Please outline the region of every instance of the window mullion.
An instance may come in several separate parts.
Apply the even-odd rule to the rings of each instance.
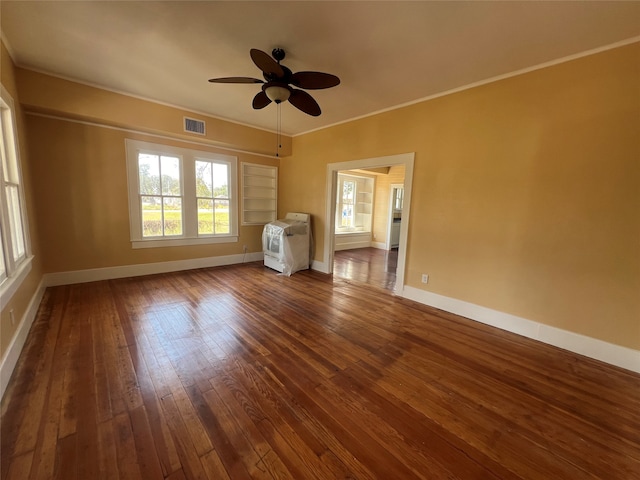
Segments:
[[[197,226],[198,220],[198,213],[196,193],[195,170],[195,158],[189,154],[182,157],[182,185],[183,199],[184,231],[186,237],[194,238],[198,236]]]

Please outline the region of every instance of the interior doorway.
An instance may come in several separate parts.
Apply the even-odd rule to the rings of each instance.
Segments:
[[[322,270],[326,273],[333,273],[334,269],[335,245],[335,221],[338,172],[347,170],[370,169],[400,165],[404,166],[404,172],[402,219],[400,223],[396,264],[395,281],[393,287],[393,292],[401,293],[404,285],[407,240],[410,217],[410,205],[414,158],[414,153],[396,155],[329,164],[327,168],[325,228],[324,235],[323,261]],[[390,247],[387,239],[384,250],[388,251]]]

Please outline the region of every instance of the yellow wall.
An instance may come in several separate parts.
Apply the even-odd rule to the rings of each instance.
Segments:
[[[124,128],[130,128],[147,133],[167,135],[177,138],[206,142],[214,146],[236,149],[268,155],[275,155],[276,134],[271,132],[197,114],[176,108],[112,92],[24,69],[18,67],[16,75],[20,90],[21,101],[26,111],[50,114]],[[184,133],[183,128],[183,116],[206,121],[206,136]],[[291,137],[281,136],[281,156],[289,155],[291,149]]]
[[[38,224],[41,235],[46,241],[42,243],[44,270],[48,273],[229,255],[242,253],[242,246],[247,245],[250,252],[261,251],[261,226],[239,226],[239,242],[210,245],[132,249],[130,239],[125,143],[126,138],[217,152],[217,148],[200,146],[113,129],[27,114],[27,128],[33,141],[30,145],[32,168],[40,174],[34,178],[34,194],[38,207],[47,214],[39,216]],[[247,154],[236,153],[239,162],[244,162],[277,165],[278,160]]]
[[[43,213],[37,217],[42,240],[43,266],[45,273],[60,272],[220,256],[243,253],[242,246],[247,244],[249,252],[261,251],[261,226],[239,226],[240,237],[238,243],[140,249],[132,249],[129,234],[128,201],[125,144],[127,138],[237,156],[239,178],[241,161],[278,166],[279,160],[273,157],[276,135],[266,131],[195,114],[175,108],[18,68],[16,76],[20,91],[20,99],[26,111],[27,127],[31,141],[29,145],[31,167],[40,174],[33,179],[35,204]],[[206,121],[206,137],[182,132],[184,115]],[[292,140],[286,136],[283,140],[283,153],[289,153]]]
[[[630,348],[640,349],[640,64],[640,44],[633,44],[385,113],[293,138],[293,156],[281,160],[279,211],[306,211],[314,215],[315,259],[323,262],[326,164],[415,151],[415,165],[407,255],[406,284]],[[430,274],[428,286],[419,282],[422,272]]]
[[[32,250],[34,257],[30,273],[8,303],[0,306],[0,359],[4,359],[9,345],[14,337],[21,321],[27,312],[31,300],[37,290],[42,277],[41,262],[41,257],[38,246],[38,232],[35,222],[36,214],[31,193],[31,169],[29,163],[29,153],[26,146],[27,133],[24,126],[24,116],[19,101],[18,90],[16,86],[15,68],[3,43],[0,41],[0,53],[1,57],[0,78],[2,84],[13,99],[16,112],[16,118],[22,174],[26,192],[27,215],[30,221],[29,227],[32,241]],[[12,309],[16,323],[12,325],[9,313]]]
[[[386,174],[376,176],[376,182],[374,202],[373,221],[373,242],[381,243],[385,243],[389,233],[389,213],[391,190],[391,184],[404,184],[405,170],[404,166],[395,165],[390,168]]]

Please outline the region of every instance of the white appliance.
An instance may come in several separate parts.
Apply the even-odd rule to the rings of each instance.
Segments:
[[[311,236],[309,220],[311,215],[303,213],[288,213],[284,219],[280,219],[265,225],[262,236],[264,257],[264,265],[288,276],[300,270],[308,269],[310,265]]]

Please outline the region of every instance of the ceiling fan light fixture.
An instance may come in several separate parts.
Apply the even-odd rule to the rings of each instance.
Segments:
[[[281,103],[289,99],[291,93],[290,89],[285,87],[276,85],[272,85],[265,88],[264,90],[266,94],[269,99],[277,104]]]

